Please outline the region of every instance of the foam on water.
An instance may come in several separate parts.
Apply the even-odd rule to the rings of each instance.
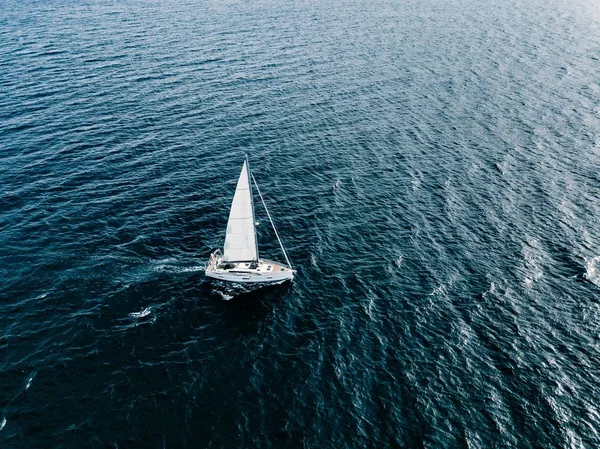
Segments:
[[[600,256],[596,256],[586,260],[586,271],[585,276],[587,280],[596,285],[600,287]]]
[[[227,301],[233,299],[235,296],[236,295],[228,294],[227,293],[217,290],[217,292],[222,298],[222,299]]]
[[[139,312],[133,312],[128,315],[132,317],[135,318],[142,318],[149,315],[152,311],[153,310],[149,307],[147,307],[145,308]]]
[[[28,378],[26,383],[25,390],[28,390],[30,387],[37,373],[35,372],[33,372]]]
[[[155,270],[170,273],[188,273],[201,272],[205,270],[206,268],[204,265],[200,266],[185,267],[183,266],[159,265],[154,268]]]

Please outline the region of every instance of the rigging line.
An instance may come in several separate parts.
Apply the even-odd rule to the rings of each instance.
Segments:
[[[273,221],[265,203],[257,183],[255,178],[252,172],[250,172],[260,198],[262,202],[266,212],[282,250],[287,263],[290,269],[292,269],[292,265],[285,250],[284,246],[280,238]]]

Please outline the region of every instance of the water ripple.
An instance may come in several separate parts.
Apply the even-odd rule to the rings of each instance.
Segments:
[[[465,0],[330,4],[321,2],[119,2],[100,0],[80,4],[9,0],[0,9],[0,309],[0,441],[6,447],[266,447],[424,447],[598,447],[600,414],[597,405],[600,321],[600,210],[599,17],[595,2],[537,1],[494,5]],[[207,282],[202,273],[209,251],[222,245],[228,208],[243,155],[248,152],[256,176],[299,273],[294,283],[257,291]],[[258,209],[260,252],[276,259],[280,251],[263,212]]]

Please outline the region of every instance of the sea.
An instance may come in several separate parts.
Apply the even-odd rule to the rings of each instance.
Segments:
[[[0,448],[132,448],[600,448],[600,3],[596,0],[384,0],[377,2],[362,0],[3,0],[0,4]],[[235,184],[246,155],[297,274],[292,283],[253,290],[209,282],[203,271],[211,251],[222,247]],[[260,256],[285,261],[260,201],[255,198]]]

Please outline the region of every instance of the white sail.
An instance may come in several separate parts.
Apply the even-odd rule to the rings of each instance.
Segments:
[[[247,162],[244,162],[238,181],[234,197],[232,203],[227,228],[223,255],[225,261],[252,261],[258,259],[256,240],[254,214],[249,174]]]

